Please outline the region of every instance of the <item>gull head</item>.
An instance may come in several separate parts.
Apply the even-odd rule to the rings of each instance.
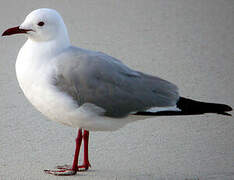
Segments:
[[[7,29],[5,32],[3,32],[2,36],[6,36],[16,34],[24,34],[30,39],[34,41],[49,41],[59,39],[67,39],[68,41],[68,35],[67,30],[62,18],[56,10],[45,8],[41,8],[43,9],[38,9],[33,11],[29,14],[26,17],[23,23],[19,26]]]

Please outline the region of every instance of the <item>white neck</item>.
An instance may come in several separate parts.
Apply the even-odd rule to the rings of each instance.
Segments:
[[[46,55],[47,57],[52,56],[60,52],[64,49],[70,46],[70,43],[69,38],[56,38],[56,39],[48,41],[36,41],[29,39],[28,39],[24,45],[24,48],[27,49],[28,52],[30,52],[30,51],[34,53],[34,55],[37,55],[42,56]]]

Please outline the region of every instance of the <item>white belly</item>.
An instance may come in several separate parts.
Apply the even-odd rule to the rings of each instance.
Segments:
[[[142,118],[112,118],[103,116],[105,110],[102,108],[90,103],[86,103],[79,106],[75,100],[70,96],[56,87],[53,82],[56,74],[57,74],[57,66],[56,61],[62,60],[56,57],[62,52],[66,53],[65,49],[68,45],[63,47],[62,45],[59,49],[56,45],[56,41],[40,42],[35,42],[32,40],[28,40],[21,49],[18,55],[16,63],[16,71],[17,77],[19,84],[25,95],[35,108],[50,119],[73,127],[82,128],[89,130],[115,130],[119,128],[132,121],[141,119]],[[70,54],[62,56],[66,60],[70,58]],[[76,60],[74,55],[71,52],[72,58],[67,60]],[[150,111],[156,111],[153,107]]]
[[[114,130],[118,129],[128,123],[129,121],[125,119],[117,119],[99,116],[99,112],[104,110],[92,104],[87,103],[79,107],[75,101],[68,95],[63,92],[59,91],[52,83],[53,79],[53,73],[55,73],[55,64],[50,64],[50,62],[45,60],[43,63],[41,59],[31,59],[34,57],[29,57],[26,59],[21,58],[21,53],[19,53],[16,63],[16,71],[17,77],[19,84],[25,95],[35,108],[51,120],[59,122],[66,125],[79,128],[83,128],[89,130],[99,130],[103,131],[110,130]]]

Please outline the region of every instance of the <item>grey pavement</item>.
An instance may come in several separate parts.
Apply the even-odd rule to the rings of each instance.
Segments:
[[[48,120],[34,109],[25,98],[17,83],[14,66],[16,57],[26,38],[20,35],[0,39],[0,136],[0,180],[76,179],[125,180],[186,180],[194,179],[205,180],[234,180],[234,117],[210,114],[194,116],[160,117],[151,118],[133,123],[115,132],[91,132],[90,147],[90,159],[92,166],[91,170],[87,172],[81,172],[73,177],[54,177],[43,173],[43,169],[52,168],[56,165],[71,164],[75,146],[76,129],[64,126]],[[199,100],[229,104],[234,107],[233,81],[234,77],[234,58],[233,54],[234,40],[234,0],[129,0],[63,1],[9,0],[1,2],[0,13],[0,31],[20,24],[28,13],[35,9],[46,7],[56,9],[62,16],[68,28],[72,44],[84,48],[101,51],[118,58],[131,67],[141,71],[161,77],[178,85],[181,95]]]

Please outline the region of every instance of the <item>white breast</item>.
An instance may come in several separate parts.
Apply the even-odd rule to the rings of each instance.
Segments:
[[[28,50],[27,45],[22,47],[18,55],[16,63],[16,73],[19,84],[24,93],[27,98],[39,111],[50,119],[61,122],[61,123],[69,125],[69,118],[68,113],[78,108],[77,104],[73,101],[70,97],[63,93],[58,91],[53,85],[52,81],[53,81],[52,77],[55,72],[55,65],[50,58],[46,58],[42,56],[35,54],[35,52]]]

